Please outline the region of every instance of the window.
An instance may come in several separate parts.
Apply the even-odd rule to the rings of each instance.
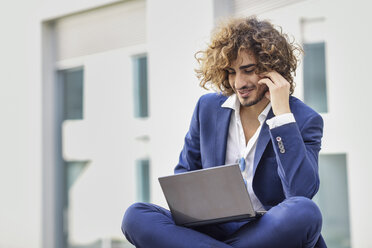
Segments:
[[[149,159],[140,159],[136,161],[136,168],[137,196],[137,200],[143,202],[149,202],[150,200],[150,167],[150,163]]]
[[[134,113],[135,117],[143,118],[144,117],[148,117],[148,97],[147,62],[147,56],[137,56],[133,57],[133,64],[134,86]]]
[[[56,164],[55,170],[57,171],[58,177],[56,181],[56,185],[58,193],[58,197],[56,205],[56,210],[58,218],[56,222],[57,227],[58,225],[57,238],[58,247],[69,247],[69,195],[71,187],[81,174],[85,168],[88,162],[86,161],[64,161],[62,147],[62,122],[68,120],[79,120],[83,119],[83,91],[84,71],[82,67],[58,71],[58,83],[56,100],[58,105],[58,119],[61,123],[58,124],[59,131],[57,132],[59,136],[59,142],[57,145],[59,149],[59,158]]]
[[[304,102],[316,110],[316,111],[324,113],[328,111],[327,108],[327,101],[326,78],[325,48],[325,42],[319,42],[317,43],[306,43],[303,45],[305,54],[304,59]]]
[[[74,120],[83,119],[83,80],[84,82],[83,75],[83,68],[78,68],[76,69],[72,69],[60,71],[61,78],[63,85],[63,120]]]
[[[82,173],[86,167],[88,165],[89,161],[65,161],[66,173],[66,192],[67,190],[67,193],[74,183]]]
[[[322,233],[329,248],[350,248],[350,232],[349,215],[347,177],[346,154],[325,154],[319,156],[319,168],[320,180],[321,180],[319,192],[314,198],[314,200],[318,205],[322,212],[323,218],[323,222]]]
[[[303,84],[304,102],[317,111],[325,114],[328,110],[327,102],[326,61],[326,35],[327,33],[325,28],[326,18],[319,16],[321,17],[301,18],[300,22],[304,53],[303,70]]]
[[[69,211],[70,201],[69,203],[70,195],[70,190],[73,185],[77,180],[80,175],[82,174],[89,162],[90,161],[64,161],[64,178],[63,185],[64,183],[63,196],[63,231],[64,239],[63,241],[64,247],[71,247],[71,245],[69,240],[70,222],[69,215]]]

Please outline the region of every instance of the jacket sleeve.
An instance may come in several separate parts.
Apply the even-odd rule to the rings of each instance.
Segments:
[[[194,110],[189,129],[186,135],[183,148],[179,157],[179,161],[177,165],[174,170],[175,175],[176,174],[193,170],[201,169],[201,161],[200,142],[200,138],[199,115],[199,108],[201,99],[200,98]]]
[[[323,130],[323,122],[322,117],[318,114],[312,114],[302,126],[300,130],[296,122],[283,125],[270,130],[270,134],[276,156],[278,167],[278,174],[282,183],[284,193],[286,198],[294,196],[303,196],[311,199],[317,192],[319,188],[318,161],[318,157],[321,146],[321,141]]]

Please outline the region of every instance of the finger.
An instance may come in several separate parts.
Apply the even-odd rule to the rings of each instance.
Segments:
[[[283,85],[287,83],[287,81],[281,74],[276,71],[270,71],[266,73],[265,76],[271,79],[271,82],[272,80],[274,84],[279,85],[277,86]]]
[[[270,89],[268,90],[271,90],[277,87],[269,78],[264,78],[260,80],[259,79],[258,84],[263,84],[268,85],[266,86]]]
[[[281,85],[282,83],[282,79],[277,75],[281,75],[275,71],[271,71],[267,73],[266,77],[269,77],[272,82],[273,80],[273,83],[277,85]]]

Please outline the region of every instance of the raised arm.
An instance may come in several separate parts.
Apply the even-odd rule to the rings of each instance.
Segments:
[[[320,115],[315,113],[307,119],[300,129],[297,122],[290,123],[271,129],[270,130],[270,134],[276,156],[278,167],[278,174],[281,180],[286,198],[293,196],[303,196],[311,198],[315,195],[319,187],[318,162],[318,156],[321,146],[321,142],[323,127],[323,121]]]
[[[315,112],[301,113],[301,109],[297,116],[306,116],[307,119],[301,119],[301,127],[299,128],[299,122],[293,122],[278,126],[270,129],[271,138],[276,155],[278,167],[278,174],[282,182],[284,193],[287,198],[293,196],[303,196],[311,198],[315,195],[319,187],[318,164],[318,155],[320,150],[323,127],[323,121],[320,115]],[[268,86],[269,90],[265,95],[271,102],[273,111],[277,118],[284,115],[292,115],[290,107],[289,98],[290,84],[284,77],[275,71],[262,74],[259,84],[264,84]]]

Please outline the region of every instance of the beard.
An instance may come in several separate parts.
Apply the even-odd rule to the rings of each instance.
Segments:
[[[247,107],[254,105],[261,101],[265,96],[265,93],[269,90],[267,86],[268,85],[260,85],[257,90],[256,98],[252,100],[247,102],[241,101],[240,101],[242,106]],[[248,87],[244,87],[240,89],[243,89]]]

